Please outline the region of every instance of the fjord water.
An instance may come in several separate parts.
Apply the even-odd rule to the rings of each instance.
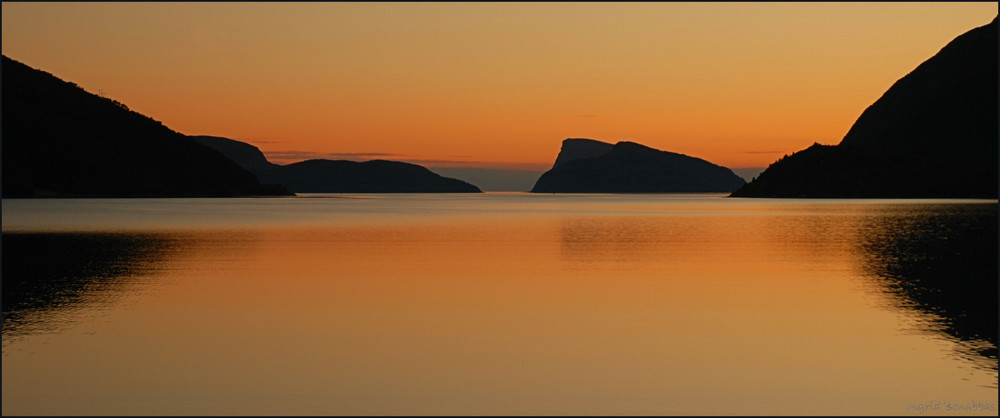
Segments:
[[[735,199],[717,195],[548,195],[490,193],[469,195],[306,195],[292,198],[3,200],[3,415],[12,414],[742,414],[997,414],[997,200],[836,200]]]

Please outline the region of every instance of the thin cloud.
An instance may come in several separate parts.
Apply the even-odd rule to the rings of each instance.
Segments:
[[[416,164],[432,166],[453,166],[457,167],[464,166],[468,166],[471,164],[476,164],[476,162],[465,160],[436,159],[412,159],[411,158],[399,160],[401,161],[408,162]]]
[[[234,138],[240,141],[252,144],[275,144],[285,142],[279,140],[275,137],[263,137],[259,138]]]
[[[308,151],[286,150],[284,151],[262,151],[269,161],[280,164],[284,164],[313,159],[348,160],[367,160],[384,158],[396,156],[399,154],[371,152],[343,153],[323,153]]]
[[[321,154],[329,157],[326,158],[336,157],[337,158],[356,158],[379,157],[397,156],[400,154],[386,153],[365,153],[329,153]]]
[[[406,159],[401,161],[417,164],[428,167],[465,168],[477,168],[486,169],[509,170],[538,171],[544,171],[551,167],[551,163],[511,162],[490,162],[476,161],[454,160],[426,159]]]
[[[494,162],[473,161],[462,159],[432,159],[410,158],[402,154],[373,152],[333,153],[324,153],[308,151],[285,150],[281,151],[262,151],[270,162],[283,165],[314,159],[365,161],[382,159],[416,164],[427,167],[481,168],[488,168],[508,170],[544,170],[550,167],[550,163]]]

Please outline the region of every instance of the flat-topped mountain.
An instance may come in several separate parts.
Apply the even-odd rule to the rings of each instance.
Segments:
[[[262,186],[254,175],[220,154],[146,116],[130,110],[119,102],[94,95],[71,83],[3,56],[2,71],[3,122],[2,129],[3,197],[63,196],[68,197],[143,197],[291,195],[279,186]]]
[[[998,197],[998,64],[997,19],[991,23],[962,34],[889,88],[882,97],[864,111],[840,143],[835,146],[815,145],[776,161],[753,181],[731,195],[737,197],[963,197],[994,198]]]
[[[695,157],[655,149],[631,142],[619,142],[614,145],[595,140],[575,138],[564,140],[554,167],[541,176],[531,191],[538,193],[664,193],[687,192],[731,192],[746,182],[729,169]]]
[[[562,143],[561,148],[553,167],[554,168],[558,167],[570,161],[583,158],[597,157],[609,153],[613,149],[614,145],[606,142],[583,138],[567,138]]]
[[[376,160],[364,162],[319,159],[304,161],[287,165],[280,165],[269,162],[260,150],[252,145],[231,139],[207,136],[192,137],[199,142],[222,153],[244,168],[257,175],[261,182],[279,184],[296,193],[478,193],[482,191],[478,187],[460,180],[441,176],[419,165],[394,161]]]

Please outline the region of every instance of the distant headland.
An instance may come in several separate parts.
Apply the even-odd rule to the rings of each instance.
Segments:
[[[246,143],[226,138],[207,136],[192,136],[196,141],[221,153],[255,175],[261,182],[279,184],[296,193],[478,193],[482,191],[476,186],[461,180],[441,176],[419,165],[395,161],[377,160],[362,162],[338,160],[314,159],[281,166],[270,162],[258,148]]]
[[[570,138],[563,141],[561,149],[552,168],[541,176],[531,191],[535,193],[666,193],[689,192],[731,192],[746,183],[729,169],[698,158],[671,152],[657,150],[637,143],[624,141],[613,144],[582,138]]]
[[[282,166],[272,164],[252,145],[223,138],[186,136],[170,129],[154,119],[133,111],[118,101],[89,93],[76,85],[3,56],[3,143],[3,197],[190,197],[287,196],[297,192],[389,193],[402,192],[480,192],[479,188],[460,180],[443,177],[415,164],[381,160],[364,162],[313,160]]]

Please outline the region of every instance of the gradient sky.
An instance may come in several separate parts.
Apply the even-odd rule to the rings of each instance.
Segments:
[[[121,102],[183,134],[224,136],[258,145],[273,162],[286,163],[309,158],[394,159],[434,166],[469,166],[542,170],[551,167],[563,138],[583,137],[612,142],[630,140],[660,149],[692,155],[729,167],[764,167],[781,156],[817,143],[837,144],[863,110],[895,82],[960,34],[990,22],[999,12],[995,3],[174,3],[2,3],[2,54]]]

